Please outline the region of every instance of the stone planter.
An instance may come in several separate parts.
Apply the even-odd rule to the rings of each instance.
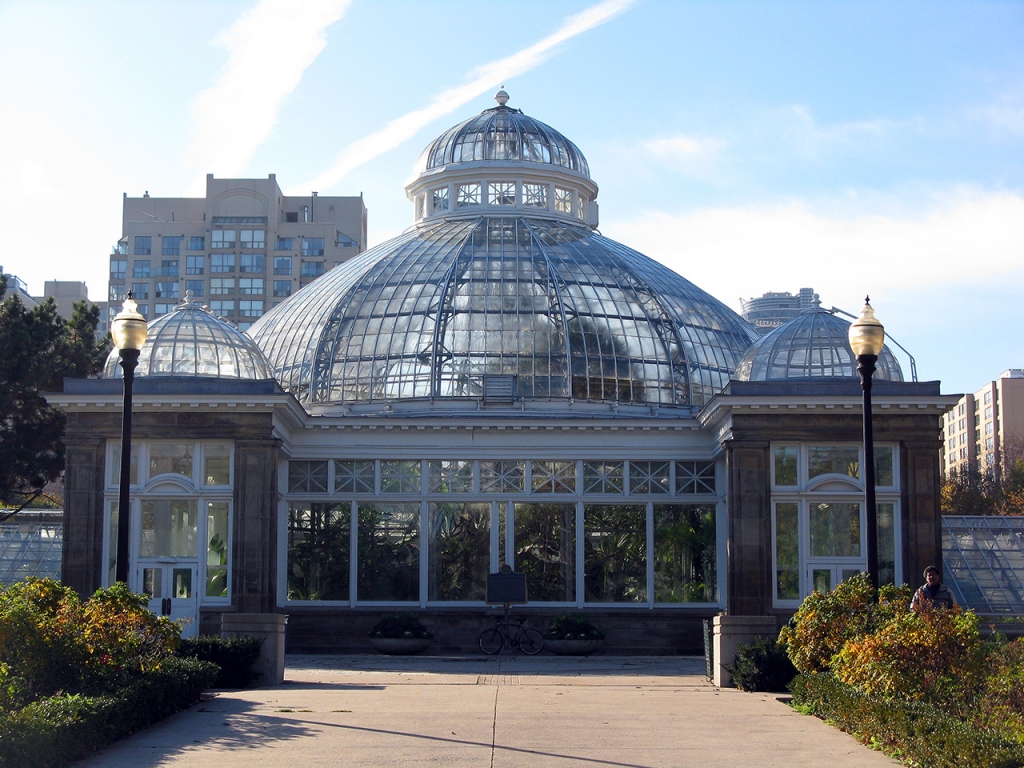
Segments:
[[[378,638],[372,637],[368,639],[372,647],[379,652],[389,655],[413,655],[421,653],[432,644],[432,638]]]
[[[604,639],[545,639],[544,645],[544,649],[548,650],[557,655],[572,655],[577,656],[590,655],[596,652],[602,648],[604,644]]]

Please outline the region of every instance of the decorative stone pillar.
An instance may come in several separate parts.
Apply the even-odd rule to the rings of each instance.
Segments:
[[[225,613],[222,618],[221,637],[255,637],[263,640],[259,659],[253,667],[259,685],[282,685],[284,676],[285,640],[285,628],[288,616],[280,614]]]
[[[240,438],[235,441],[235,498],[233,562],[233,603],[242,613],[270,613],[276,610],[277,506],[277,441],[270,439],[256,439]]]
[[[778,633],[776,618],[771,616],[742,616],[719,614],[713,618],[714,646],[714,684],[718,687],[734,687],[731,674],[725,667],[734,663],[739,646],[750,643],[759,638],[776,638]]]

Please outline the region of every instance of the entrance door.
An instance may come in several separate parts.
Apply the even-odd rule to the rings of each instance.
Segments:
[[[142,591],[150,597],[150,610],[159,615],[167,615],[174,621],[182,621],[183,627],[181,637],[195,637],[198,633],[198,564],[194,562],[159,562],[141,564],[139,574]]]

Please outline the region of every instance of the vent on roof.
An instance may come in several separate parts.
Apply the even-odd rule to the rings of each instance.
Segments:
[[[485,404],[510,404],[514,401],[515,391],[515,375],[486,375],[482,376],[483,384],[483,399]]]

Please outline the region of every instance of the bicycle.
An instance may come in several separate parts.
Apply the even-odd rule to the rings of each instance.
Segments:
[[[508,615],[496,617],[496,626],[483,631],[479,637],[478,643],[481,651],[487,655],[495,655],[505,647],[518,648],[526,655],[536,655],[543,649],[544,639],[542,635],[538,630],[524,627],[525,622],[521,619],[511,627],[516,633],[510,632]]]

